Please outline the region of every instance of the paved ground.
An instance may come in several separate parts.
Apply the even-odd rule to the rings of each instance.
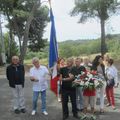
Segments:
[[[32,83],[28,80],[30,79],[26,78],[25,91],[25,97],[26,101],[27,113],[18,115],[14,114],[13,110],[12,109],[12,100],[11,102],[12,97],[11,90],[8,86],[8,82],[5,78],[5,76],[0,76],[0,109],[0,120],[62,120],[62,114],[61,103],[58,103],[56,98],[54,94],[49,90],[47,92],[47,107],[49,115],[47,116],[42,115],[40,111],[40,100],[38,103],[38,114],[37,112],[36,116],[31,116],[32,100]],[[106,112],[104,114],[100,115],[98,111],[96,114],[97,118],[97,120],[120,120],[120,85],[119,88],[115,89],[115,93],[116,107],[117,108],[116,110],[112,110],[110,107],[105,109]],[[77,120],[71,116],[73,115],[71,114],[70,114],[70,118],[69,116],[68,120]],[[80,116],[80,113],[79,114]]]

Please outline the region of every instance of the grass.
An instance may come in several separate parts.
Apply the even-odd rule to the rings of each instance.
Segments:
[[[48,59],[47,58],[45,59],[40,59],[40,64],[45,65],[47,66],[48,64]],[[30,65],[31,67],[32,63],[32,59],[28,59],[24,61],[25,66],[26,65]]]
[[[78,56],[78,57],[83,58],[84,57],[88,57],[90,60],[91,62],[95,57],[97,55],[101,55],[101,53],[96,53],[98,54],[85,55]],[[116,61],[119,61],[120,60],[120,56],[119,58],[118,54],[112,53],[106,53]],[[48,58],[43,58],[45,59],[40,59],[40,64],[47,66],[48,66]],[[32,65],[32,59],[26,59],[24,62],[25,65]],[[72,56],[72,58],[77,58],[74,56]]]

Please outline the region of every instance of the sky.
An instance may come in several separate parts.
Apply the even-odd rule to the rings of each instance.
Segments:
[[[72,17],[69,14],[72,9],[74,6],[74,0],[51,0],[52,2],[52,6],[55,22],[56,30],[57,40],[58,42],[68,40],[86,39],[92,39],[100,37],[100,27],[99,20],[97,19],[90,19],[85,23],[84,24],[78,23],[79,17],[80,16]],[[120,25],[119,23],[120,19],[120,15],[118,16],[112,16],[106,23],[106,31],[107,35],[108,33],[113,34],[120,33]],[[49,39],[50,33],[50,22],[45,29],[44,37]]]

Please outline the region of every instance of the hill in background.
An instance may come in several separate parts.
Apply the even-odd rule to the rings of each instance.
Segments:
[[[76,57],[77,56],[82,56],[87,55],[87,56],[92,54],[96,54],[100,53],[101,49],[101,42],[100,38],[96,38],[98,39],[87,39],[71,40],[67,40],[62,42],[58,42],[59,56],[62,57],[66,58],[74,56]],[[107,36],[106,34],[106,39],[107,49],[110,54],[115,58],[117,59],[120,58],[120,34],[112,34],[114,35],[109,34]],[[45,61],[48,61],[49,51],[49,43],[47,43],[47,46],[41,51],[43,52],[28,52],[27,56],[26,54],[26,59],[30,59],[34,57],[34,56],[38,56],[41,59],[48,59]]]

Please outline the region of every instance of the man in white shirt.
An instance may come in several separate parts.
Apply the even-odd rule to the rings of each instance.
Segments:
[[[37,107],[37,103],[39,95],[40,93],[41,95],[41,99],[42,103],[41,108],[42,112],[44,115],[48,115],[47,111],[46,110],[46,90],[48,87],[47,81],[48,79],[49,72],[47,68],[48,67],[46,67],[42,65],[40,65],[39,60],[37,57],[34,57],[32,60],[32,62],[34,66],[34,68],[33,66],[30,70],[30,79],[33,83],[33,108],[32,115],[35,115],[36,113]]]

